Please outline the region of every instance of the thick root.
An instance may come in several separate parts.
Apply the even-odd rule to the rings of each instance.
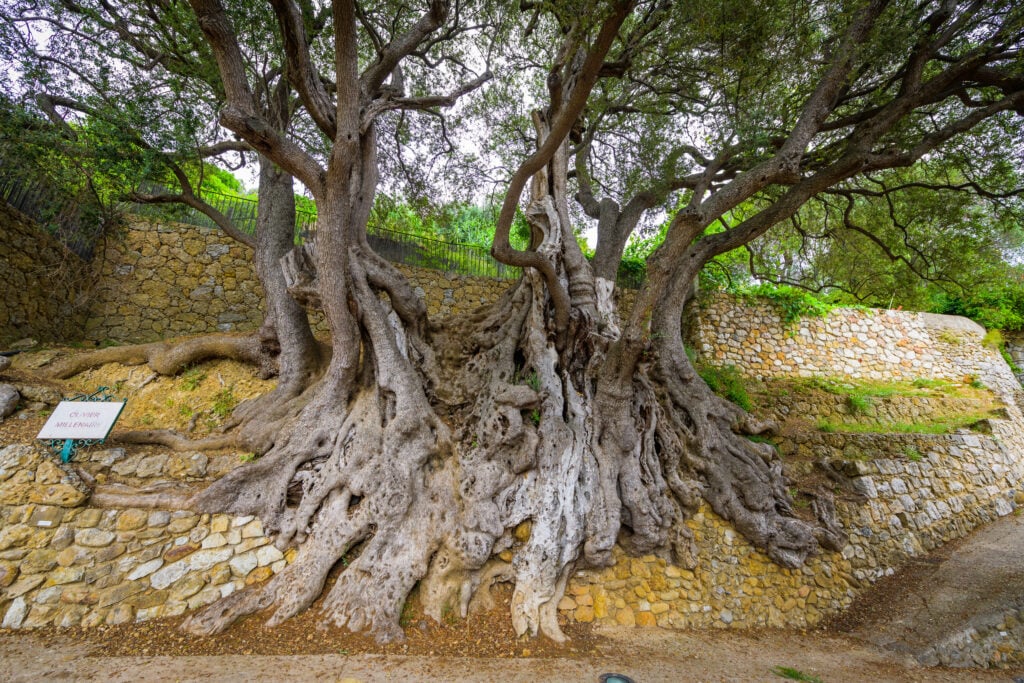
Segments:
[[[214,358],[224,358],[259,365],[267,362],[258,335],[239,336],[235,335],[210,335],[176,342],[157,342],[146,344],[112,347],[74,355],[56,362],[48,369],[47,376],[58,379],[66,379],[87,370],[114,362],[126,365],[148,364],[153,371],[161,375],[174,375],[190,365]]]
[[[138,430],[136,431],[113,432],[110,437],[111,441],[124,444],[138,444],[161,445],[175,451],[214,450],[237,447],[239,439],[234,435],[221,435],[211,436],[201,439],[192,439],[174,430]]]
[[[140,489],[114,484],[96,486],[89,499],[89,506],[106,508],[138,508],[176,510],[189,509],[189,500],[195,495],[195,488],[169,482]]]

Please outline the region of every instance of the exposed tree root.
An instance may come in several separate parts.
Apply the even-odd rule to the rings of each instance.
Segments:
[[[704,499],[776,563],[796,567],[821,546],[835,548],[844,542],[825,494],[814,505],[822,523],[811,524],[793,517],[775,450],[745,437],[771,428],[711,393],[687,361],[677,329],[658,345],[623,334],[607,287],[598,287],[578,268],[568,288],[581,303],[570,315],[567,340],[559,345],[545,278],[531,270],[492,307],[427,328],[412,304],[398,311],[389,302],[405,296],[403,287],[389,287],[390,274],[375,262],[372,278],[355,249],[350,260],[350,306],[361,340],[361,351],[334,362],[310,390],[287,398],[272,416],[266,456],[227,475],[187,502],[196,511],[259,515],[280,549],[298,545],[296,561],[263,586],[247,588],[189,618],[186,629],[203,634],[219,632],[240,616],[273,606],[272,625],[306,608],[320,594],[330,570],[358,544],[359,550],[323,601],[325,618],[354,630],[369,629],[382,641],[402,638],[399,620],[404,602],[416,584],[425,613],[439,620],[485,602],[494,581],[513,581],[512,621],[517,633],[564,638],[557,622],[557,605],[577,567],[610,565],[616,542],[635,553],[659,553],[692,567],[697,549],[684,521]],[[543,202],[528,213],[539,239],[536,249],[557,264],[571,234],[557,212]],[[511,533],[528,521],[529,538]],[[512,550],[511,564],[495,559],[504,550]],[[314,272],[292,279],[317,283]]]
[[[155,372],[161,375],[174,375],[190,365],[214,358],[225,358],[258,365],[267,363],[269,359],[262,349],[258,335],[237,336],[224,334],[199,337],[176,342],[165,341],[125,346],[111,347],[74,355],[56,362],[49,369],[46,375],[59,379],[66,379],[87,370],[114,362],[129,365],[147,364]]]
[[[188,500],[195,495],[194,487],[171,483],[164,483],[139,489],[117,484],[95,486],[89,500],[89,506],[105,508],[137,508],[179,510],[188,509]]]
[[[224,434],[211,436],[201,439],[192,439],[174,430],[139,430],[133,431],[113,432],[109,438],[114,442],[125,444],[147,444],[162,445],[174,451],[205,450],[214,450],[236,447],[240,443],[236,434]]]

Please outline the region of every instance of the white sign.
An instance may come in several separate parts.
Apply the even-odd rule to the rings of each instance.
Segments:
[[[63,401],[58,404],[38,435],[37,439],[67,439],[96,440],[105,439],[125,406],[125,402]]]

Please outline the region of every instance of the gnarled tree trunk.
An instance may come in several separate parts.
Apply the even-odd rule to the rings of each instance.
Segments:
[[[653,289],[641,293],[639,306],[657,310],[652,318],[638,310],[622,325],[610,287],[598,285],[572,234],[565,202],[566,151],[562,147],[535,177],[528,211],[534,250],[550,262],[571,303],[568,325],[558,318],[546,278],[531,268],[497,303],[469,315],[430,324],[404,277],[369,251],[362,230],[376,181],[372,127],[350,151],[347,181],[330,184],[342,190],[321,202],[321,229],[312,246],[289,259],[289,280],[300,299],[321,301],[334,333],[332,364],[309,393],[308,401],[262,459],[225,477],[190,502],[199,510],[259,515],[281,549],[298,544],[297,559],[267,583],[238,592],[190,618],[185,627],[196,633],[218,632],[239,616],[273,606],[272,625],[306,608],[322,591],[329,572],[345,555],[354,554],[323,603],[326,618],[355,630],[370,628],[381,641],[403,637],[398,621],[405,601],[418,582],[425,612],[437,619],[450,612],[465,615],[473,597],[496,580],[514,581],[511,615],[516,631],[563,639],[555,609],[575,568],[609,565],[617,541],[632,551],[665,553],[681,564],[693,564],[694,550],[683,520],[704,500],[783,566],[797,566],[822,543],[837,548],[838,530],[803,523],[792,516],[775,450],[744,438],[763,429],[739,409],[711,393],[687,360],[681,341],[681,304]],[[531,532],[524,542],[512,533],[526,521]],[[513,551],[511,564],[498,557],[507,548]]]

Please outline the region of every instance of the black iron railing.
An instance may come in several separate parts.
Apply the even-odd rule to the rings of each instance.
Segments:
[[[428,237],[371,226],[368,233],[369,243],[378,254],[392,262],[464,275],[504,279],[519,278],[520,269],[500,263],[491,256],[488,250],[476,245],[449,242]],[[13,206],[49,228],[69,249],[88,260],[99,232],[96,228],[83,225],[82,212],[78,204],[49,189],[42,183],[24,182],[9,172],[0,159],[0,196]],[[234,196],[204,190],[202,199],[230,219],[238,229],[248,234],[255,234],[258,203],[255,198]],[[215,222],[201,211],[183,204],[153,204],[127,203],[122,207],[125,212],[193,225],[216,228]],[[316,232],[316,214],[308,210],[296,209],[295,241],[299,244]],[[632,273],[622,273],[618,281],[621,287],[638,288],[644,279]],[[167,187],[145,181],[139,188],[141,194],[166,194],[171,192]]]

